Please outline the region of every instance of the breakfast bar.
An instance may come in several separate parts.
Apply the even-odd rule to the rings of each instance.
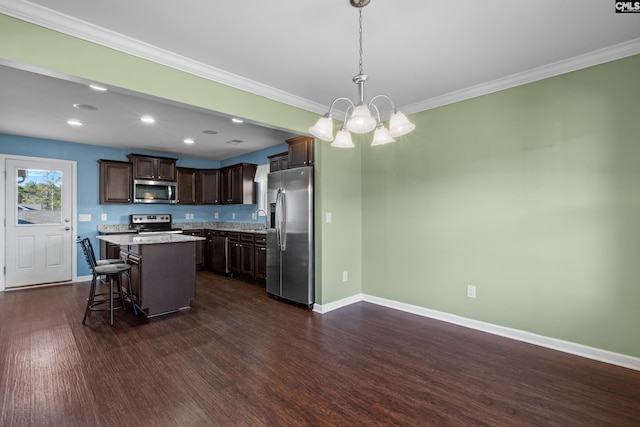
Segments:
[[[178,311],[188,309],[195,294],[196,271],[195,267],[196,251],[196,242],[205,238],[180,234],[166,234],[158,233],[150,235],[122,234],[110,235],[99,235],[98,239],[121,247],[120,257],[131,266],[130,283],[122,283],[124,289],[133,301],[137,309],[149,317],[153,317]]]

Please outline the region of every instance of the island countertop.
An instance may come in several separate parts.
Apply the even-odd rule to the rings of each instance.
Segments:
[[[158,244],[175,243],[194,242],[207,239],[203,237],[179,234],[169,234],[159,233],[157,234],[148,234],[144,235],[130,234],[98,235],[97,238],[99,239],[115,245],[125,246],[126,245],[139,245]]]

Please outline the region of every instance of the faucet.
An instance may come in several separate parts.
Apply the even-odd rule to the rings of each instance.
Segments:
[[[266,211],[262,209],[257,209],[259,210],[255,211],[256,217],[259,217],[259,213],[262,212],[264,214],[265,220],[265,229],[267,226],[267,213]]]

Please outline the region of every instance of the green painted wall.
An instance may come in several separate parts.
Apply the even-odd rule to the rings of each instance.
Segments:
[[[316,140],[316,163],[315,170],[317,179],[315,188],[316,196],[316,246],[317,260],[321,260],[320,268],[316,268],[316,299],[320,304],[324,304],[362,293],[362,204],[361,191],[362,187],[361,176],[361,143],[354,137],[355,149],[334,148],[327,142]],[[346,270],[348,274],[348,280],[343,282],[342,274]],[[326,213],[331,213],[331,223],[326,222]]]
[[[417,114],[411,117],[418,129],[395,144],[363,149],[363,292],[436,310],[634,356],[640,357],[640,167],[640,133],[638,129],[640,106],[640,55]],[[466,284],[477,285],[477,299],[466,297]]]

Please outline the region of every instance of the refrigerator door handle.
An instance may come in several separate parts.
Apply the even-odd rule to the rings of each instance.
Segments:
[[[283,198],[282,188],[278,188],[277,191],[275,207],[275,222],[276,242],[276,246],[279,251],[283,250],[282,249],[282,196]]]
[[[280,250],[280,217],[279,206],[280,202],[281,190],[279,187],[276,191],[275,214],[275,223],[274,225],[276,241],[276,246],[277,250]]]
[[[280,196],[280,224],[279,229],[280,227],[280,250],[285,252],[286,248],[286,217],[287,219],[286,212],[286,199],[284,190],[282,189]]]

